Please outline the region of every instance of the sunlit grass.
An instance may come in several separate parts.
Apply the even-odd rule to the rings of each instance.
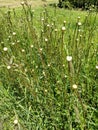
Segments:
[[[87,12],[83,11],[67,10],[47,7],[43,8],[34,9],[27,5],[23,5],[18,11],[15,9],[11,9],[5,12],[5,9],[1,11],[0,28],[0,122],[3,130],[12,130],[17,129],[22,130],[32,130],[30,129],[39,130],[79,130],[88,130],[97,129],[97,107],[98,107],[97,103],[98,93],[97,95],[98,85],[98,41],[97,37],[98,29],[98,20],[97,22],[98,17],[96,12],[90,11]]]

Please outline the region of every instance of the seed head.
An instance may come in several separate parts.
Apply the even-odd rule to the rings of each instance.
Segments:
[[[44,49],[42,48],[38,49],[41,51]]]
[[[64,27],[66,25],[66,21],[64,21],[63,23]]]
[[[44,70],[43,72],[42,72],[44,76],[46,75]]]
[[[66,24],[66,23],[65,19],[63,23]]]
[[[14,37],[16,34],[16,32],[13,32]]]
[[[65,64],[61,65],[64,67],[65,67]]]
[[[3,50],[6,51],[9,49],[6,47],[4,47]]]
[[[57,32],[59,30],[56,29],[53,31]]]
[[[40,19],[43,21],[44,21],[44,18]]]
[[[14,121],[14,125],[17,125],[18,124],[18,120],[16,118]]]
[[[64,25],[62,28],[62,31],[65,31],[66,29]]]
[[[59,84],[60,82],[58,79],[57,83]]]
[[[17,44],[18,43],[21,41],[17,40]]]
[[[76,41],[78,42],[79,40],[77,37]]]
[[[23,49],[20,51],[25,52],[25,50]]]
[[[77,89],[77,85],[75,84],[73,84],[72,88],[75,89]]]
[[[11,67],[9,64],[7,67],[8,70],[12,68]]]
[[[78,16],[78,19],[80,19],[80,16]]]
[[[47,23],[47,27],[50,27],[49,23],[48,25]]]
[[[54,26],[54,23],[52,23],[51,26]]]
[[[67,78],[67,75],[64,75],[64,78]]]
[[[21,5],[24,5],[25,4],[23,0],[21,3]]]
[[[81,32],[80,28],[78,31],[79,32]]]
[[[52,65],[48,64],[48,68],[49,67]]]
[[[34,72],[34,69],[32,69],[32,72]]]
[[[9,34],[8,38],[10,39],[11,37]]]
[[[82,37],[82,35],[79,36]]]
[[[36,66],[36,70],[38,67],[39,66]]]
[[[42,28],[41,33],[44,33],[43,29]]]
[[[47,89],[43,90],[46,92],[44,93],[47,93]]]
[[[35,45],[31,45],[31,48],[35,47],[33,46]]]
[[[98,65],[96,65],[96,69],[98,70]]]
[[[2,40],[1,44],[5,43],[3,42]]]
[[[26,73],[28,71],[26,67],[24,70]]]
[[[68,56],[67,55],[66,60],[70,62],[71,60],[72,62],[72,56]]]
[[[47,40],[49,39],[45,38],[45,42],[49,41]]]
[[[80,22],[78,22],[78,26],[81,26],[83,24]]]
[[[12,44],[13,45],[15,45],[14,41]]]

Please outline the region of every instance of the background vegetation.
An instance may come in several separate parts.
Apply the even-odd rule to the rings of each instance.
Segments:
[[[59,0],[59,2],[58,6],[62,8],[63,7],[67,8],[65,7],[71,8],[72,7],[76,7],[84,9],[88,9],[91,5],[96,6],[98,7],[98,0]]]
[[[97,14],[94,10],[90,10],[86,12],[82,11],[67,10],[47,7],[39,8],[34,11],[31,6],[26,3],[22,2],[22,8],[16,9],[12,9],[6,10],[2,8],[0,16],[0,126],[1,130],[98,130],[98,92],[97,94],[98,88],[98,40],[97,36],[98,32],[98,18]]]

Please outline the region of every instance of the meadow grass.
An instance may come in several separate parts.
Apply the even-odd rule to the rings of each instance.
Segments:
[[[41,8],[34,10],[27,4],[23,4],[19,10],[15,9],[10,9],[5,12],[5,9],[1,9],[0,22],[0,126],[2,130],[98,130],[98,118],[97,120],[98,112],[97,110],[98,106],[98,93],[97,95],[98,87],[98,40],[97,36],[98,32],[98,18],[97,13],[92,10],[86,12],[84,11],[67,10],[49,7]]]

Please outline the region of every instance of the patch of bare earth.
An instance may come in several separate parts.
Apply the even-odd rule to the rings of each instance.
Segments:
[[[20,7],[21,5],[22,0],[0,0],[0,7]],[[28,3],[32,5],[32,7],[36,7],[40,6],[51,3],[57,2],[59,0],[28,0]]]

